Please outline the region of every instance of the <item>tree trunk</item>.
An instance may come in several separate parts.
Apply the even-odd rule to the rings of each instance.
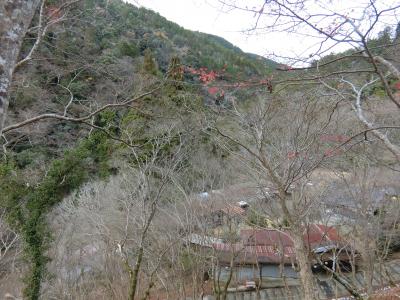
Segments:
[[[0,3],[0,136],[1,134],[5,123],[9,102],[9,91],[11,84],[14,70],[22,43],[27,30],[31,22],[36,9],[41,0],[2,0]]]
[[[360,293],[358,293],[358,292],[355,287],[354,287],[344,278],[338,275],[337,273],[325,266],[323,262],[318,258],[318,262],[321,267],[332,275],[332,277],[348,291],[354,298],[358,300],[362,300],[364,299]]]
[[[235,256],[233,252],[231,253],[230,266],[230,270],[228,278],[225,284],[223,289],[222,300],[226,300],[227,298],[227,294],[228,288],[233,276],[234,260],[234,258]]]
[[[305,300],[313,300],[318,298],[315,295],[314,284],[309,257],[309,253],[308,248],[304,240],[302,230],[293,229],[295,230],[291,230],[298,266],[300,269],[300,277],[302,285],[303,291],[303,295]]]
[[[372,295],[373,291],[373,283],[374,263],[375,256],[372,249],[363,249],[361,250],[362,260],[362,264],[365,282],[366,286],[365,287],[368,295]]]
[[[143,255],[143,248],[142,245],[139,249],[138,254],[133,271],[132,272],[130,280],[129,295],[128,299],[130,300],[134,300],[135,298],[137,288],[138,276],[138,275],[142,261]]]

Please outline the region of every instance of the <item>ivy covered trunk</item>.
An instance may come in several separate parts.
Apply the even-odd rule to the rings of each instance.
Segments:
[[[37,7],[41,0],[2,0],[0,3],[0,135],[3,129],[7,113],[8,105],[9,104],[8,95],[12,80],[14,69],[17,62],[18,56],[22,43],[23,39]]]
[[[0,163],[0,192],[1,196],[0,207],[8,211],[8,220],[14,228],[21,235],[24,246],[24,256],[29,267],[24,280],[25,286],[23,290],[24,299],[34,300],[40,299],[42,282],[46,271],[46,265],[49,259],[46,254],[51,236],[51,231],[48,227],[46,219],[47,214],[56,204],[60,203],[67,194],[78,188],[87,181],[90,175],[100,174],[105,177],[110,174],[105,172],[108,167],[107,162],[111,149],[106,136],[101,133],[93,132],[91,137],[81,142],[76,148],[64,152],[63,158],[53,160],[46,173],[38,185],[27,187],[24,182],[20,182],[17,171],[12,164],[8,165]]]

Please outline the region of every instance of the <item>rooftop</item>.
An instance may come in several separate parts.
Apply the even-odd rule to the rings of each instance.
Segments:
[[[267,263],[284,263],[288,264],[294,262],[295,258],[295,253],[293,240],[288,232],[284,230],[272,229],[246,229],[240,231],[240,241],[235,243],[214,243],[213,246],[219,253],[220,260],[225,261],[234,252],[237,256],[236,263],[242,264]],[[323,246],[335,246],[340,243],[340,239],[336,229],[320,224],[311,224],[304,229],[304,239],[309,243],[311,250]]]

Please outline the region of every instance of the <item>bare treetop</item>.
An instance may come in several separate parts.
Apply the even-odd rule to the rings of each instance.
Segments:
[[[397,25],[400,6],[396,1],[349,1],[327,0],[316,0],[309,1],[305,0],[293,1],[280,0],[250,1],[218,0],[222,5],[222,10],[226,12],[236,9],[249,13],[249,18],[253,17],[252,27],[246,29],[249,34],[263,34],[277,32],[291,36],[301,37],[303,44],[293,57],[282,57],[290,63],[308,63],[334,51],[340,51],[351,48],[364,48],[364,43],[370,38],[375,36],[387,26],[393,26]]]

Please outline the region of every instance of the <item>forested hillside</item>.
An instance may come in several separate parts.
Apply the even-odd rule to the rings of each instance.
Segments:
[[[16,83],[13,87],[13,94],[10,103],[11,117],[20,120],[35,113],[57,112],[68,103],[72,94],[74,98],[70,108],[79,116],[80,101],[96,101],[97,105],[131,97],[138,90],[143,89],[143,78],[154,76],[153,80],[161,80],[167,73],[168,67],[173,58],[177,57],[183,66],[197,70],[203,68],[216,72],[224,71],[223,76],[234,82],[253,76],[264,76],[271,71],[272,62],[260,57],[258,59],[246,54],[223,39],[200,33],[190,32],[167,20],[154,12],[117,1],[113,1],[106,5],[107,1],[78,2],[70,8],[65,20],[58,22],[57,15],[52,15],[54,8],[50,4],[45,13],[55,24],[49,27],[35,55],[35,59],[22,71],[17,74]],[[56,135],[74,134],[70,124],[59,124],[60,128],[39,136],[48,140],[43,143],[53,142],[50,139],[58,139],[52,143],[55,147],[70,140],[64,137],[59,140]],[[27,55],[35,40],[35,34],[28,34],[22,47],[21,58]],[[198,77],[186,71],[184,77],[194,83],[199,83]]]
[[[253,291],[260,297],[262,291],[275,288],[288,299],[330,299],[348,294],[360,300],[374,295],[384,286],[396,286],[396,275],[390,276],[390,269],[399,255],[400,177],[400,119],[399,26],[390,26],[374,36],[338,13],[333,25],[354,28],[342,38],[343,31],[327,31],[326,37],[349,44],[352,48],[345,52],[328,54],[324,51],[304,59],[300,68],[281,64],[257,55],[245,53],[221,37],[187,30],[152,11],[117,0],[30,0],[0,3],[1,14],[0,77],[1,158],[0,164],[0,299],[21,299],[202,299],[205,295],[226,300],[243,291]],[[253,12],[261,19],[271,12],[281,26],[311,25],[301,15],[303,8],[271,1]],[[233,9],[254,10],[236,4],[226,1]],[[365,36],[352,39],[352,33]],[[382,15],[376,12],[376,23]],[[273,7],[264,13],[267,4]],[[278,18],[290,18],[290,23]]]

